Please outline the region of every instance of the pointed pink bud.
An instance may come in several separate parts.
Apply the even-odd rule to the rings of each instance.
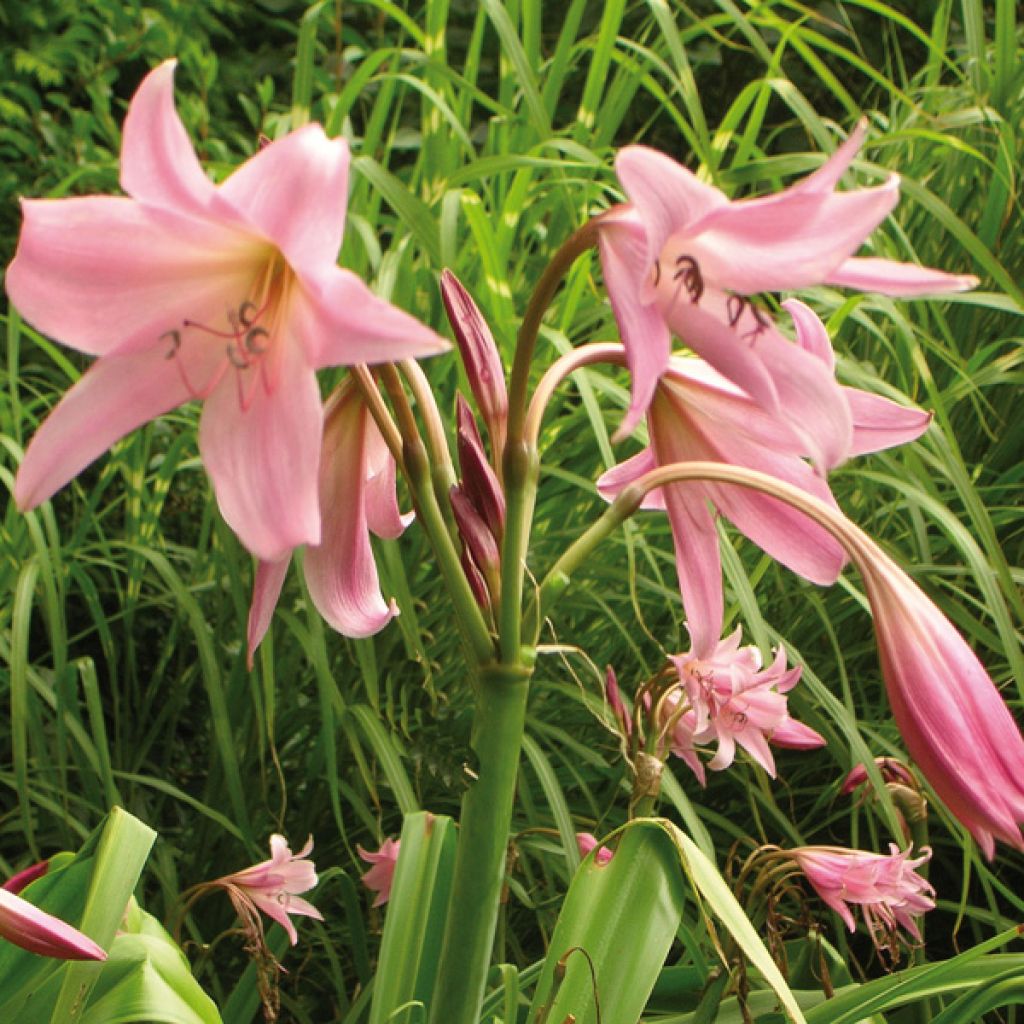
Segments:
[[[395,870],[400,849],[400,841],[387,838],[378,851],[368,851],[357,844],[357,851],[360,858],[370,864],[371,868],[361,876],[362,883],[375,894],[374,907],[383,906],[389,899]]]
[[[462,488],[455,486],[450,489],[450,500],[458,529],[476,565],[486,577],[497,570],[500,563],[500,554],[497,542],[489,527]]]
[[[916,790],[919,788],[917,781],[907,767],[896,758],[888,757],[877,757],[875,761],[884,783],[888,784],[893,783],[906,786]],[[857,764],[848,774],[844,780],[840,790],[843,795],[849,795],[868,782],[868,775],[864,764]]]
[[[581,857],[585,858],[600,844],[593,834],[585,832],[576,832],[576,838],[577,846]],[[613,850],[602,846],[597,851],[594,857],[595,863],[600,866],[607,864],[613,858]]]
[[[441,276],[441,294],[462,358],[470,385],[480,411],[488,427],[496,459],[500,458],[504,446],[505,430],[508,412],[508,401],[502,362],[492,334],[479,310],[462,284],[450,270],[444,269]]]
[[[106,960],[107,953],[91,939],[60,919],[47,913],[6,888],[0,888],[0,937],[32,953],[65,960]]]
[[[479,607],[486,609],[491,607],[491,600],[486,580],[474,562],[468,548],[464,547],[460,555],[460,563],[474,597]]]
[[[486,457],[473,413],[460,393],[457,397],[457,445],[464,491],[484,520],[495,538],[500,542],[504,530],[505,514],[505,499],[497,477]]]
[[[44,860],[33,864],[12,876],[0,887],[15,894],[19,894],[27,885],[46,874],[49,868],[49,860]]]
[[[632,733],[632,723],[630,715],[622,701],[616,675],[612,666],[608,664],[606,668],[605,685],[605,693],[610,707],[621,725],[624,737],[629,738]]]

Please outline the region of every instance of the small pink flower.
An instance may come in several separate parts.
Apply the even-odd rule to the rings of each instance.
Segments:
[[[896,783],[917,790],[919,785],[907,767],[894,757],[875,757],[875,761],[884,783]],[[867,770],[863,764],[857,764],[847,775],[842,784],[840,792],[844,795],[849,795],[868,782]]]
[[[124,125],[121,162],[122,197],[97,196],[25,201],[19,247],[5,279],[10,299],[28,323],[70,347],[98,358],[36,432],[17,474],[13,496],[22,510],[44,501],[116,441],[140,425],[194,398],[204,401],[198,444],[224,518],[256,557],[275,562],[297,545],[321,542],[321,513],[317,494],[324,416],[315,372],[322,367],[391,361],[444,351],[448,343],[407,314],[375,296],[359,278],[336,265],[345,223],[349,154],[345,139],[329,139],[318,124],[308,124],[266,146],[217,186],[204,174],[173,104],[173,60],[149,72],[132,99]]]
[[[245,869],[208,883],[226,890],[238,914],[248,926],[258,927],[257,910],[261,911],[285,929],[293,946],[298,942],[297,933],[289,915],[307,916],[317,920],[323,920],[321,913],[313,906],[298,895],[315,887],[318,881],[314,864],[306,859],[313,848],[313,838],[309,838],[300,852],[293,855],[284,836],[273,834],[270,839],[271,858]]]
[[[377,895],[372,906],[378,907],[388,903],[400,848],[400,841],[387,838],[376,852],[367,851],[357,844],[357,852],[361,859],[373,866],[360,879],[365,886]]]
[[[669,656],[679,675],[682,691],[669,701],[666,713],[675,716],[671,738],[672,751],[687,762],[703,783],[703,767],[696,757],[696,746],[717,741],[717,751],[708,766],[713,770],[723,770],[733,763],[736,745],[743,747],[771,776],[775,776],[775,764],[769,745],[780,733],[789,746],[797,745],[805,749],[824,745],[824,739],[808,727],[791,719],[788,712],[786,695],[798,682],[801,672],[800,666],[787,669],[785,650],[780,646],[771,665],[763,669],[759,650],[753,646],[739,647],[741,631],[738,627],[733,634],[719,642],[710,656],[699,658],[693,654]]]
[[[919,942],[921,936],[914,918],[934,908],[934,888],[914,870],[931,859],[931,850],[925,847],[918,858],[910,859],[910,848],[902,852],[892,843],[888,855],[839,847],[811,846],[787,851],[824,902],[840,916],[851,932],[856,928],[851,905],[859,906],[868,931],[879,948],[894,949],[897,926],[901,927]]]
[[[586,832],[576,832],[576,838],[577,846],[581,857],[586,858],[598,845],[598,841],[593,834]],[[594,857],[595,863],[602,866],[608,863],[613,857],[613,850],[602,846],[597,851]]]

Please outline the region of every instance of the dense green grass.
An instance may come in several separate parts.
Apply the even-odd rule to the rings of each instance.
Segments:
[[[809,296],[832,330],[844,383],[911,398],[935,414],[920,443],[845,465],[831,480],[842,508],[893,552],[968,638],[1022,719],[1022,490],[1021,201],[1017,175],[1024,153],[1020,33],[1012,3],[738,2],[566,4],[564,14],[536,0],[480,3],[247,4],[181,5],[90,5],[80,19],[54,0],[35,14],[3,12],[9,37],[0,47],[1,252],[11,253],[18,223],[12,197],[116,190],[117,134],[125,102],[148,65],[179,52],[178,105],[213,173],[221,175],[255,148],[258,130],[275,137],[309,117],[351,138],[355,161],[343,260],[381,293],[444,331],[436,275],[451,266],[479,302],[509,360],[519,315],[548,257],[574,227],[620,198],[610,163],[616,147],[637,139],[666,150],[735,195],[774,190],[814,167],[863,110],[872,127],[855,172],[862,184],[899,170],[904,200],[871,242],[874,253],[980,275],[980,289],[942,302],[903,302],[818,288]],[[195,448],[196,409],[189,406],[131,436],[50,502],[28,515],[6,508],[0,568],[0,689],[10,711],[0,718],[0,867],[12,869],[78,841],[115,802],[160,831],[142,893],[147,908],[169,920],[183,888],[263,857],[268,833],[282,830],[297,844],[314,833],[325,926],[302,924],[302,945],[283,959],[286,1020],[359,1019],[380,919],[357,883],[356,843],[374,847],[413,808],[455,814],[463,784],[471,707],[450,612],[421,532],[379,545],[381,572],[403,615],[377,638],[355,642],[332,634],[315,615],[294,572],[252,674],[243,656],[252,562],[217,516]],[[572,832],[610,830],[626,816],[626,771],[602,714],[599,679],[611,663],[628,690],[686,644],[666,523],[642,515],[580,573],[545,627],[514,826],[516,853],[498,955],[524,968],[540,956],[577,857]],[[831,741],[814,754],[783,754],[776,784],[748,761],[698,787],[677,761],[661,807],[724,857],[733,842],[840,842],[886,849],[892,809],[851,805],[837,785],[858,758],[902,750],[885,702],[860,582],[852,571],[829,592],[802,583],[725,530],[729,619],[764,649],[781,641],[806,672],[792,699],[796,713]],[[542,432],[544,464],[530,565],[537,578],[602,508],[592,481],[637,444],[613,450],[608,438],[626,405],[624,377],[581,370],[553,403]],[[1001,850],[993,865],[982,861],[961,828],[933,801],[929,830],[940,909],[929,918],[927,954],[938,959],[1014,923],[1024,911],[1021,855]],[[9,311],[0,409],[3,483],[9,488],[22,446],[85,363],[26,327]],[[543,328],[537,372],[567,346],[616,336],[595,257],[576,263]],[[251,1020],[256,1007],[237,942],[227,937],[212,950],[189,949],[229,1024]],[[207,900],[187,917],[184,936],[207,943],[231,924],[230,907]],[[424,364],[448,411],[461,377],[452,356]],[[704,968],[696,934],[680,955]],[[846,955],[848,937],[834,920],[828,934]],[[866,963],[870,946],[858,936],[850,953]]]

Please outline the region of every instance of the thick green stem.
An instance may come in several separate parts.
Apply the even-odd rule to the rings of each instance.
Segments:
[[[504,880],[505,864],[524,723],[530,670],[517,665],[494,665],[481,669],[471,745],[476,756],[475,777],[463,799],[451,901],[440,960],[438,980],[430,1015],[430,1024],[477,1024],[492,952]]]

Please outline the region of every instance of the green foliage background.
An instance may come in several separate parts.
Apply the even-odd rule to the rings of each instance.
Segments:
[[[12,255],[19,225],[16,198],[116,191],[119,128],[127,101],[148,67],[178,56],[177,105],[210,172],[219,178],[256,149],[259,132],[274,138],[308,116],[351,138],[354,158],[344,262],[380,292],[445,332],[436,283],[441,266],[454,268],[483,308],[507,357],[529,291],[555,247],[590,214],[620,199],[610,162],[617,147],[636,140],[665,149],[736,195],[776,189],[812,168],[864,111],[872,126],[856,175],[865,184],[900,171],[904,201],[871,241],[874,254],[979,274],[980,290],[936,304],[814,290],[810,298],[834,334],[843,382],[890,394],[897,389],[935,414],[920,443],[846,465],[831,478],[840,506],[900,559],[971,641],[1021,719],[1022,479],[1020,230],[1024,79],[1013,3],[751,2],[505,2],[349,3],[43,2],[0,7],[0,254]],[[324,926],[305,922],[281,980],[286,1020],[360,1019],[381,921],[358,882],[357,842],[373,848],[413,808],[455,814],[464,781],[470,707],[447,603],[419,531],[378,547],[386,589],[398,596],[403,615],[378,638],[353,642],[326,631],[292,575],[254,673],[245,671],[244,636],[252,563],[218,517],[195,449],[196,408],[186,407],[127,438],[48,504],[26,516],[7,506],[0,549],[0,742],[0,868],[12,870],[80,840],[116,801],[160,831],[141,897],[148,910],[172,921],[181,889],[264,857],[269,832],[315,836]],[[549,623],[530,714],[499,958],[525,966],[540,957],[576,858],[574,830],[608,831],[624,819],[628,780],[599,695],[603,665],[613,664],[627,691],[686,645],[666,523],[653,516],[632,523],[574,583]],[[798,581],[726,529],[729,618],[765,650],[779,642],[806,668],[792,708],[831,741],[824,751],[781,754],[777,783],[748,762],[711,777],[705,792],[675,764],[662,808],[723,858],[734,842],[838,842],[884,850],[894,836],[886,808],[854,805],[837,793],[842,776],[861,757],[902,750],[885,702],[860,584],[852,572],[828,592]],[[602,508],[592,481],[638,443],[613,451],[608,438],[626,404],[624,378],[585,370],[561,393],[544,423],[544,469],[530,566],[538,576]],[[943,957],[1021,919],[1021,856],[1005,851],[989,866],[934,802],[930,829],[940,910],[928,918],[927,954]],[[86,362],[33,332],[8,310],[0,402],[1,480],[9,489],[22,446]],[[232,925],[230,906],[205,901],[183,923],[199,976],[232,1023],[254,1019],[253,982],[234,936],[202,947]],[[575,265],[542,333],[542,364],[571,345],[616,337],[595,258]],[[868,945],[833,922],[829,935],[853,964],[877,973]],[[425,366],[449,410],[462,373],[448,356]],[[672,954],[677,963],[706,973],[708,945],[697,929]]]

